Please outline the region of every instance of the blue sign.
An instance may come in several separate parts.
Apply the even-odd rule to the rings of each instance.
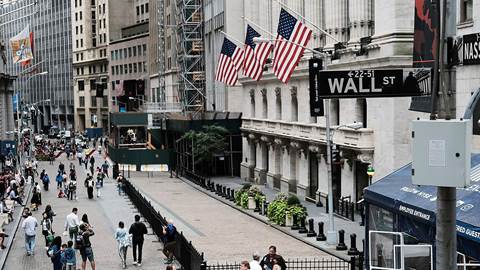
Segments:
[[[17,104],[20,98],[20,93],[16,93],[18,94],[12,96],[13,106],[13,111],[16,113],[17,112],[18,104]]]

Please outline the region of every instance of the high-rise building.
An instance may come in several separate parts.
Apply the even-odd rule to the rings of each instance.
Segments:
[[[93,127],[100,127],[108,131],[108,123],[110,98],[108,90],[109,76],[108,78],[109,53],[108,46],[110,41],[118,39],[122,37],[121,29],[126,26],[131,24],[143,17],[134,15],[133,7],[138,7],[140,16],[145,13],[145,7],[148,11],[148,6],[138,4],[139,1],[127,0],[116,1],[112,0],[71,0],[72,10],[71,16],[72,20],[73,69],[75,101],[75,120],[77,130],[82,130]],[[141,13],[142,8],[144,12]]]
[[[33,59],[30,65],[24,67],[19,64],[13,63],[11,48],[7,45],[7,73],[19,77],[13,84],[13,88],[20,93],[21,106],[34,103],[38,113],[35,118],[37,127],[47,128],[51,126],[57,126],[61,128],[69,128],[73,127],[72,55],[71,24],[71,1],[53,0],[34,0],[8,1],[4,0],[0,8],[1,24],[0,29],[3,41],[7,44],[10,38],[16,35],[29,25],[34,37]]]

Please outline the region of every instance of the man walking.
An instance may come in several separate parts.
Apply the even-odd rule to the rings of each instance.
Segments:
[[[133,255],[134,265],[141,266],[142,258],[142,251],[144,240],[144,234],[147,234],[147,229],[144,223],[140,222],[140,217],[139,215],[135,215],[135,221],[131,226],[129,230],[129,234],[132,234],[132,241]],[[138,262],[137,259],[137,247],[138,249]]]
[[[65,231],[68,231],[69,235],[71,241],[75,241],[75,240],[77,236],[79,227],[78,227],[80,224],[79,219],[77,215],[78,210],[77,208],[73,208],[71,213],[68,216],[67,214],[65,225]]]
[[[284,258],[276,253],[276,247],[272,245],[272,246],[269,247],[269,253],[264,256],[260,263],[260,266],[265,269],[273,269],[273,266],[276,264],[280,266],[281,270],[283,270],[287,269],[286,264]]]
[[[27,218],[23,221],[22,226],[23,231],[24,229],[25,235],[25,246],[27,254],[27,256],[33,255],[34,250],[35,246],[36,230],[37,225],[38,227],[38,223],[36,218],[32,216],[32,212],[28,211],[27,216]]]
[[[102,170],[104,174],[108,177],[109,177],[108,173],[109,165],[107,161],[105,160],[103,164],[102,165]]]

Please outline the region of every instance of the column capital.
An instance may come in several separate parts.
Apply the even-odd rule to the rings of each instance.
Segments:
[[[285,141],[279,138],[275,138],[274,141],[275,144],[279,146],[282,146],[285,142]]]
[[[368,163],[368,164],[373,162],[373,152],[360,152],[359,154],[358,152],[356,158],[363,163]]]
[[[249,90],[249,94],[251,99],[254,99],[255,97],[255,89],[253,88]]]
[[[296,99],[297,97],[297,87],[295,86],[293,86],[290,88],[291,94],[292,99]]]
[[[263,98],[266,98],[267,94],[267,89],[266,88],[262,88],[260,91]]]
[[[263,142],[267,143],[271,142],[271,141],[270,137],[262,135],[261,137],[260,135],[260,140]]]
[[[280,87],[276,87],[275,90],[275,94],[278,99],[281,95],[281,88]]]

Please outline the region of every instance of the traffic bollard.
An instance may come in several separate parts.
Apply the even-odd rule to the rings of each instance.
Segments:
[[[350,255],[358,255],[359,253],[359,252],[356,246],[356,235],[357,234],[354,233],[350,234],[350,239],[351,245],[350,249],[349,249],[347,254]]]
[[[324,233],[324,222],[319,222],[318,225],[318,235],[316,239],[318,241],[325,241],[326,239],[326,237]]]
[[[339,230],[338,235],[339,233],[339,242],[337,246],[336,245],[336,250],[347,250],[347,247],[344,240],[345,231],[342,229],[343,230]]]
[[[300,227],[298,232],[301,234],[309,233],[308,232],[308,230],[307,230],[305,222],[306,218],[301,218],[300,221]]]
[[[308,230],[307,237],[313,237],[317,236],[317,235],[314,229],[314,222],[313,218],[310,218],[308,221],[308,225],[309,229]]]
[[[293,214],[292,219],[293,217],[293,225],[291,226],[291,230],[299,230],[298,218],[296,214]]]

